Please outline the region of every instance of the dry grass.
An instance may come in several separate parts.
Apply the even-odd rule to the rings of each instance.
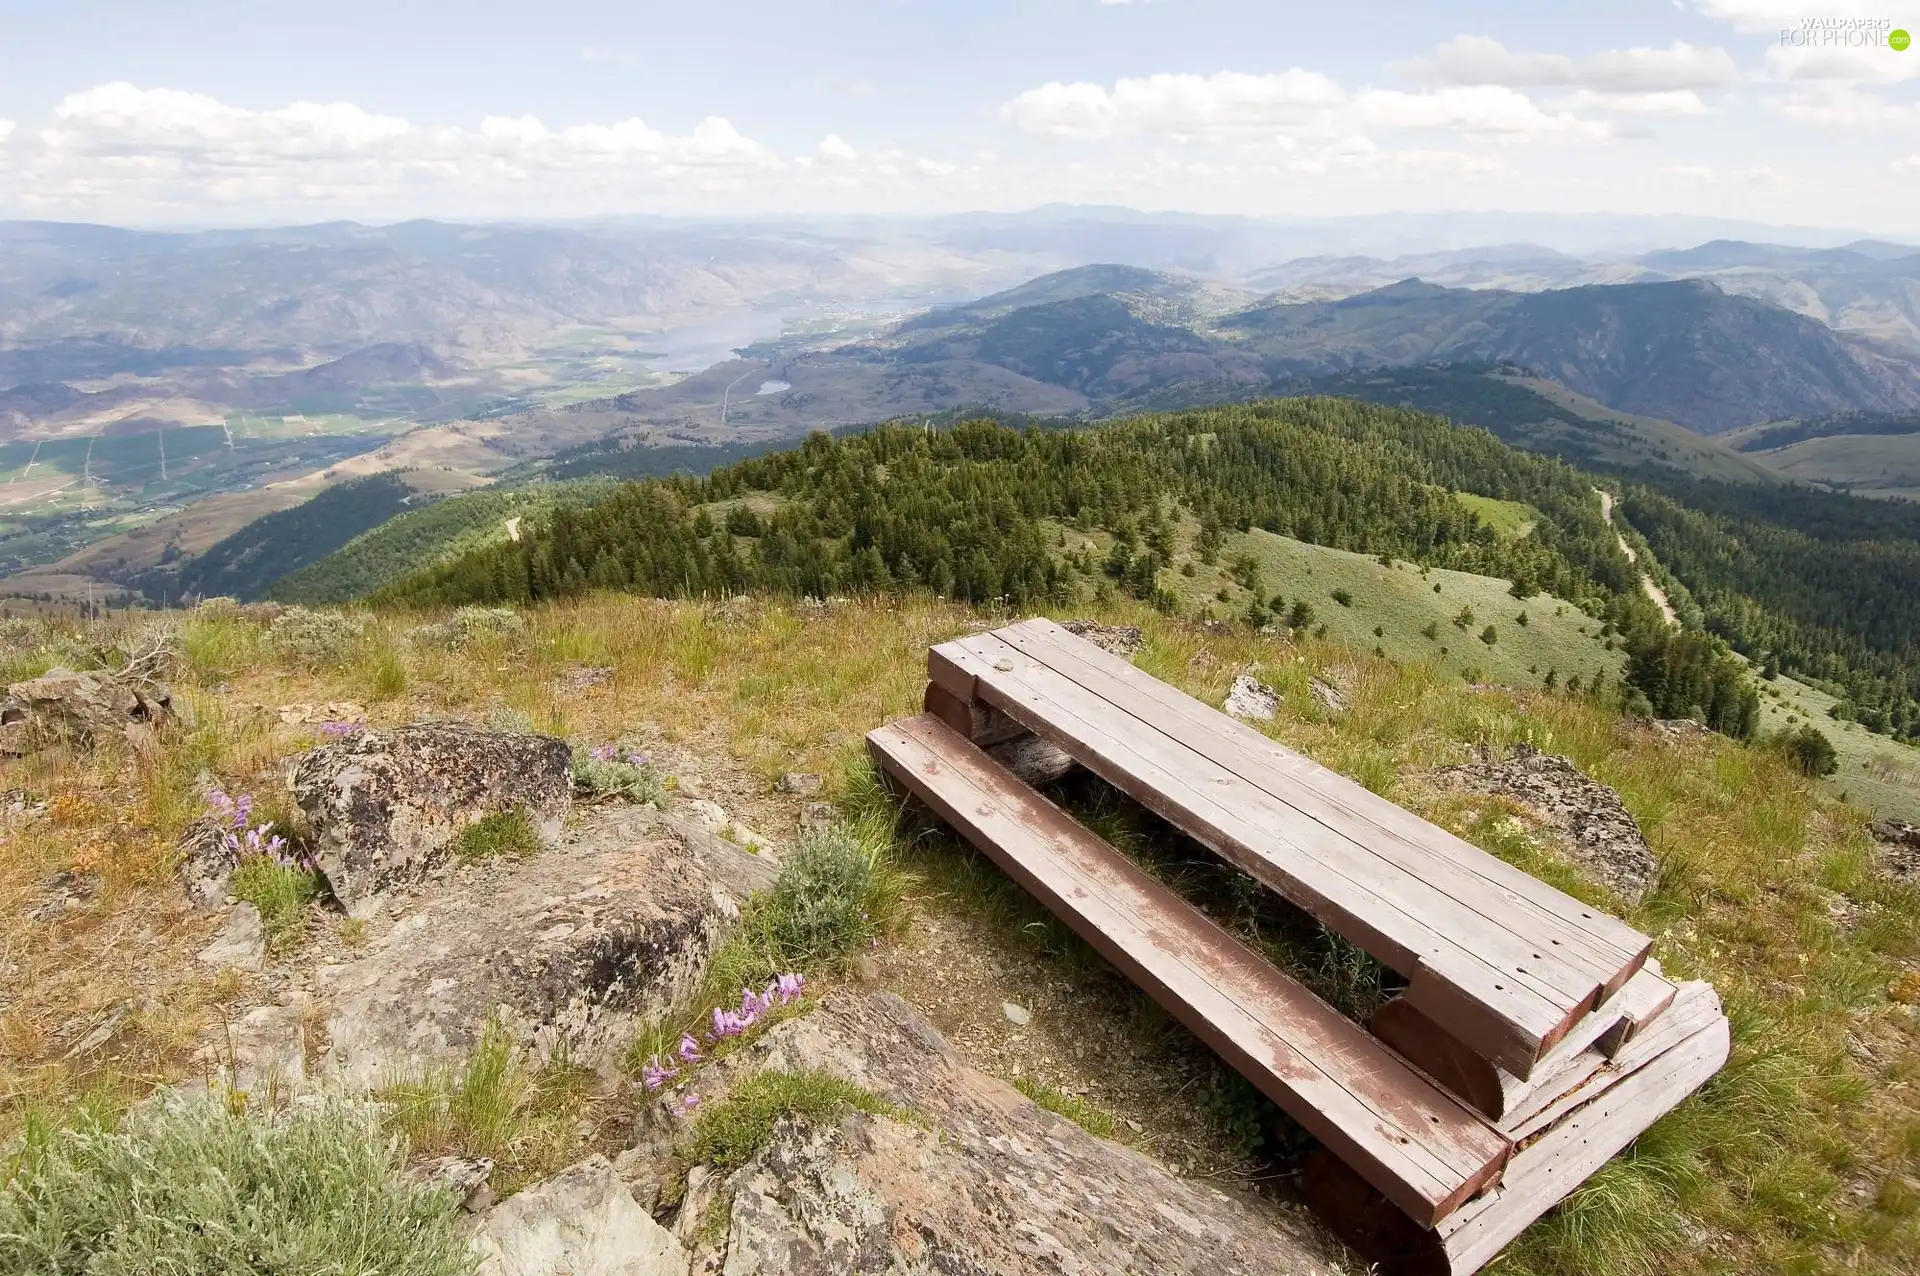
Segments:
[[[1504,1267],[1511,1272],[1899,1271],[1920,1246],[1920,1020],[1887,993],[1920,959],[1920,894],[1873,872],[1861,813],[1834,802],[1768,752],[1716,739],[1666,739],[1577,698],[1489,691],[1324,644],[1203,630],[1122,604],[1089,610],[1147,631],[1141,667],[1217,704],[1234,674],[1249,667],[1283,694],[1274,736],[1587,898],[1609,902],[1520,832],[1496,804],[1432,792],[1419,778],[1431,768],[1524,742],[1565,755],[1624,796],[1660,858],[1659,881],[1629,918],[1652,934],[1670,972],[1713,979],[1735,1020],[1735,1056],[1724,1074],[1530,1234]],[[727,802],[770,832],[792,827],[798,801],[771,794],[773,778],[796,769],[830,776],[829,796],[846,804],[866,728],[918,709],[928,644],[1007,619],[939,603],[677,603],[609,596],[532,610],[521,632],[482,635],[457,653],[406,635],[441,616],[373,615],[348,663],[319,671],[275,664],[259,623],[240,617],[191,619],[180,639],[190,667],[180,687],[196,724],[161,749],[108,748],[88,759],[40,758],[9,764],[5,787],[52,801],[42,816],[8,816],[0,869],[7,1002],[0,1009],[0,1080],[13,1104],[105,1087],[127,1093],[191,1072],[191,1042],[221,1004],[247,991],[218,985],[191,961],[209,926],[186,912],[169,880],[170,840],[195,809],[200,772],[267,797],[283,758],[315,742],[313,727],[283,725],[279,705],[344,700],[367,705],[372,724],[513,714],[582,745],[616,739],[709,762],[736,784]],[[902,850],[901,862],[921,877],[911,898],[943,943],[967,944],[974,927],[1031,955],[1038,978],[1075,989],[1091,965],[1084,951],[1054,939],[978,865],[936,839]],[[28,920],[47,875],[67,868],[102,874],[97,903],[54,920]],[[127,1006],[104,1045],[73,1059],[62,1057],[89,1028]],[[1352,708],[1330,714],[1308,692],[1313,676],[1339,684]],[[1096,1018],[1137,1014],[1124,990],[1081,1007]],[[1131,1123],[1125,1094],[1100,1093],[1098,1103]],[[1065,1074],[1034,1080],[1072,1094]],[[1160,1057],[1142,1045],[1134,1058],[1143,1070]],[[1005,963],[983,958],[983,979]]]

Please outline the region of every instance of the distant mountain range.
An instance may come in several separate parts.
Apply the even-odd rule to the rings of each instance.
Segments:
[[[1906,358],[1768,302],[1731,295],[1705,280],[1587,286],[1538,292],[1448,288],[1411,278],[1337,301],[1247,301],[1247,293],[1192,278],[1112,264],[1066,270],[957,307],[933,310],[875,337],[826,352],[771,342],[744,352],[765,362],[771,383],[788,387],[770,400],[743,404],[735,423],[777,422],[784,408],[816,402],[820,388],[857,380],[892,387],[900,410],[869,413],[869,418],[922,410],[928,385],[982,365],[1008,373],[1033,387],[1022,410],[1046,411],[1065,389],[1088,415],[1291,391],[1313,378],[1359,369],[1465,361],[1522,366],[1619,411],[1673,421],[1707,435],[1769,420],[1861,410],[1895,412],[1920,409],[1920,367]],[[621,402],[644,416],[657,396],[643,391]]]

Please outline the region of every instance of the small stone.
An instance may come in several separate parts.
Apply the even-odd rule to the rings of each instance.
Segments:
[[[230,968],[246,971],[258,971],[264,966],[266,957],[266,938],[263,923],[257,908],[251,902],[236,905],[220,936],[198,954],[198,961],[216,969]]]
[[[1001,1007],[1003,1015],[1009,1022],[1017,1026],[1026,1026],[1031,1020],[1031,1011],[1025,1007],[1011,1002],[1003,1002]]]
[[[1137,1134],[1144,1133],[1144,1126],[1136,1120],[1129,1118],[1125,1118],[1124,1123],[1130,1131]]]
[[[838,810],[833,804],[825,802],[808,802],[800,814],[800,825],[804,828],[827,826],[836,822],[840,816]]]
[[[698,822],[712,831],[718,832],[726,827],[729,822],[726,812],[718,804],[706,799],[697,799],[688,804],[689,814]]]
[[[1309,681],[1309,693],[1313,700],[1322,708],[1330,712],[1344,712],[1349,706],[1347,698],[1336,685],[1317,676],[1312,676]]]
[[[1226,712],[1236,717],[1269,722],[1275,718],[1280,702],[1278,694],[1273,688],[1256,680],[1246,673],[1235,676],[1224,705]]]
[[[870,956],[862,954],[855,959],[853,966],[854,974],[861,983],[876,983],[881,978],[881,970],[878,962]]]
[[[804,797],[812,797],[820,793],[823,787],[823,780],[820,775],[812,773],[789,772],[782,775],[776,782],[775,787],[778,792]]]

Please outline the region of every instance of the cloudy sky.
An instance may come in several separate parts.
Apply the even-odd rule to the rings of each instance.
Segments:
[[[337,217],[568,217],[623,213],[942,212],[1069,201],[1203,212],[1308,215],[1452,209],[1701,214],[1920,235],[1920,51],[1887,48],[1885,32],[1920,20],[1870,0],[1608,0],[1604,3],[1288,4],[1268,0],[545,0],[538,4],[404,0],[0,0],[0,216],[82,219],[135,225],[254,224]]]

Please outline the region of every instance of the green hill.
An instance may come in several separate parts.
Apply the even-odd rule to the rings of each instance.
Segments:
[[[603,479],[476,490],[451,496],[420,508],[407,510],[359,535],[328,554],[273,581],[264,594],[277,601],[312,605],[343,602],[371,593],[408,574],[476,548],[510,539],[509,521],[537,518],[562,500],[587,501],[606,495],[615,485]],[[518,532],[522,523],[513,521],[513,531]]]
[[[596,506],[561,506],[529,536],[473,551],[382,590],[382,600],[416,604],[530,601],[614,588],[667,597],[757,591],[803,596],[921,590],[984,604],[1027,606],[1119,589],[1174,612],[1191,605],[1186,584],[1225,562],[1243,589],[1256,590],[1259,555],[1229,556],[1228,536],[1256,533],[1508,581],[1513,604],[1544,592],[1577,605],[1620,632],[1633,699],[1663,716],[1690,715],[1742,737],[1752,730],[1757,700],[1739,664],[1710,636],[1669,631],[1593,499],[1592,480],[1559,460],[1509,449],[1485,431],[1454,427],[1438,417],[1341,399],[1309,398],[1152,416],[1096,429],[1011,431],[990,422],[966,422],[946,432],[891,426],[838,440],[815,434],[802,447],[729,466],[702,480],[683,476],[626,486]],[[1539,512],[1525,536],[1502,506],[1500,530],[1455,496],[1460,491]],[[1523,642],[1506,672],[1544,678],[1561,654]],[[1474,642],[1497,647],[1499,618],[1475,611]],[[1265,600],[1245,614],[1255,627],[1272,622]],[[777,498],[763,513],[738,499],[756,494]],[[1464,673],[1500,654],[1457,658]]]

